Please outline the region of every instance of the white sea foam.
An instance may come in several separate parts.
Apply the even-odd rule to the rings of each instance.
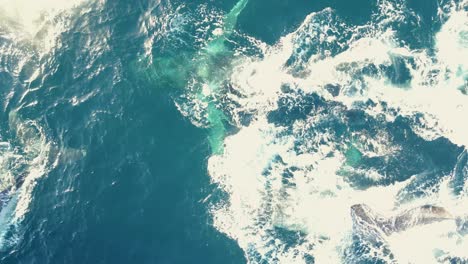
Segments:
[[[392,143],[390,132],[383,129],[375,136],[369,136],[367,131],[353,131],[348,139],[337,135],[332,125],[327,129],[322,127],[332,120],[346,123],[345,111],[360,109],[377,120],[392,122],[400,115],[411,119],[418,115],[418,122],[411,123],[413,131],[428,141],[443,136],[459,146],[467,146],[467,124],[463,121],[468,114],[468,97],[466,93],[467,64],[464,54],[468,51],[466,36],[468,16],[463,6],[468,2],[450,3],[438,14],[447,18],[439,32],[434,36],[436,43],[434,52],[423,49],[413,49],[399,40],[393,25],[410,17],[419,23],[418,17],[401,1],[381,0],[371,23],[356,27],[346,26],[330,8],[309,15],[298,29],[280,39],[276,45],[270,46],[248,37],[264,54],[260,57],[238,57],[230,82],[237,93],[228,95],[239,107],[226,109],[240,130],[225,139],[225,152],[209,158],[209,173],[215,183],[228,194],[228,200],[213,206],[212,212],[215,226],[238,242],[252,264],[264,261],[275,263],[305,263],[311,255],[317,263],[343,263],[351,261],[349,257],[353,230],[349,206],[363,202],[384,215],[392,215],[397,212],[426,204],[438,204],[462,219],[468,211],[466,198],[468,194],[455,195],[450,187],[450,175],[437,183],[420,197],[402,201],[400,196],[419,176],[414,176],[404,181],[360,189],[352,185],[343,175],[350,172],[357,173],[372,183],[389,177],[376,170],[357,169],[350,166],[346,150],[351,143],[365,156],[389,158],[402,151],[400,145]],[[370,247],[368,255],[374,254],[389,262],[406,263],[424,263],[443,262],[452,257],[466,260],[466,236],[458,232],[454,220],[431,225],[419,227],[388,237],[387,241],[392,257],[381,248]],[[268,113],[278,108],[280,97],[298,98],[301,93],[315,93],[336,106],[327,110],[316,109],[303,120],[295,120],[290,128],[269,123]],[[395,60],[401,60],[411,76],[409,82],[395,84],[384,70],[393,67]],[[244,113],[254,113],[248,126],[237,122]],[[284,231],[301,236],[292,242],[278,233]],[[339,88],[339,93],[330,92],[329,85]],[[359,103],[370,101],[374,103],[363,108]],[[290,96],[284,91],[285,87],[293,91]],[[370,74],[362,73],[371,70]]]
[[[26,43],[40,53],[46,53],[56,46],[58,35],[66,29],[69,25],[71,11],[88,0],[72,0],[68,1],[54,0],[38,0],[34,1],[30,0],[0,0],[0,35],[4,36],[17,42],[23,42],[22,45]]]

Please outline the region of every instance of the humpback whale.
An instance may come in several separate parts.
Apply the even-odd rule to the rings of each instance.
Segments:
[[[358,232],[372,235],[375,237],[380,237],[384,234],[388,236],[394,233],[404,231],[413,227],[423,225],[449,220],[456,220],[445,208],[438,206],[430,205],[426,205],[404,211],[401,213],[391,217],[385,217],[375,212],[368,206],[364,204],[358,204],[351,206],[351,214],[353,222],[353,226]]]

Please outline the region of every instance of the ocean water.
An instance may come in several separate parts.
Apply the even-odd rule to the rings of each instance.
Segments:
[[[0,0],[0,263],[438,263],[468,263],[468,54],[468,2],[464,0],[190,0]],[[386,232],[380,225],[384,218],[400,225],[398,231]],[[422,223],[414,219],[433,218],[424,208],[443,208],[435,220]],[[369,209],[369,219],[353,211],[358,203]],[[410,213],[413,218],[396,223],[396,216]]]

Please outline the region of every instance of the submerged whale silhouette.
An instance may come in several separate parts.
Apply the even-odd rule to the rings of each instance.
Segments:
[[[374,212],[370,207],[364,204],[357,204],[352,206],[351,207],[351,212],[354,228],[361,232],[375,235],[380,237],[382,233],[388,236],[394,233],[404,231],[413,227],[423,225],[449,220],[456,220],[445,208],[432,205],[426,205],[408,210],[405,211],[397,215],[387,218]]]

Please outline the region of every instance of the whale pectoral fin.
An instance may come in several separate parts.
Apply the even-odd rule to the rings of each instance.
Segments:
[[[454,219],[454,217],[444,208],[439,206],[427,205],[422,206],[408,210],[394,217],[393,219],[396,231],[403,231],[412,227],[417,226],[429,224],[442,221]]]
[[[354,227],[358,232],[371,233],[381,232],[386,235],[389,235],[396,232],[404,231],[413,227],[449,220],[453,220],[455,219],[445,208],[431,205],[426,205],[408,210],[390,218],[386,218],[376,213],[368,206],[364,204],[358,204],[351,206],[351,213]]]

